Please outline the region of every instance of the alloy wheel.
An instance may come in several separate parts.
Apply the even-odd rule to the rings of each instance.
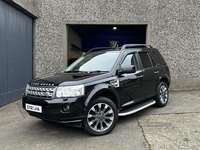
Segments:
[[[94,131],[97,132],[101,132],[105,131],[111,127],[114,121],[114,112],[113,110],[108,104],[104,103],[98,103],[93,106],[92,106],[88,112],[87,119],[87,123],[90,128]]]
[[[168,91],[166,86],[164,85],[163,84],[160,88],[160,99],[161,103],[165,104],[168,100]]]

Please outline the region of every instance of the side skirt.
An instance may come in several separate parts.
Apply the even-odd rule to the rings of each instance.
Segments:
[[[137,105],[135,105],[127,109],[123,110],[118,113],[118,116],[125,116],[130,115],[144,109],[153,105],[157,102],[156,101],[152,99],[149,100],[144,102]]]

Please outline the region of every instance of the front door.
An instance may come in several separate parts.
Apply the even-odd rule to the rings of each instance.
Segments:
[[[121,64],[121,68],[122,67],[133,65],[135,66],[136,72],[134,73],[123,74],[119,79],[120,83],[120,89],[121,101],[121,105],[128,104],[133,104],[144,99],[144,84],[143,80],[144,72],[138,69],[138,62],[135,53],[129,53],[131,54],[127,54]]]

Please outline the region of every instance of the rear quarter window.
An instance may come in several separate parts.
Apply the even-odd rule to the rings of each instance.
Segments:
[[[151,50],[152,55],[154,56],[157,61],[157,63],[161,65],[165,65],[166,63],[163,57],[157,49],[153,49],[155,50]]]
[[[153,66],[152,64],[152,60],[151,62],[150,57],[148,53],[146,52],[142,52],[140,53],[139,54],[140,58],[143,66],[143,68],[149,68]]]

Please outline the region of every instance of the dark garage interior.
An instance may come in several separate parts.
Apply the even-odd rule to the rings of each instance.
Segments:
[[[108,47],[110,46],[110,42],[117,42],[119,46],[122,46],[124,44],[130,44],[128,43],[137,44],[145,44],[146,42],[146,35],[147,25],[76,25],[70,24],[72,25],[68,25],[81,37],[82,43],[82,51],[85,52],[89,51],[91,48],[98,47]],[[116,27],[116,29],[115,29],[112,27]]]

